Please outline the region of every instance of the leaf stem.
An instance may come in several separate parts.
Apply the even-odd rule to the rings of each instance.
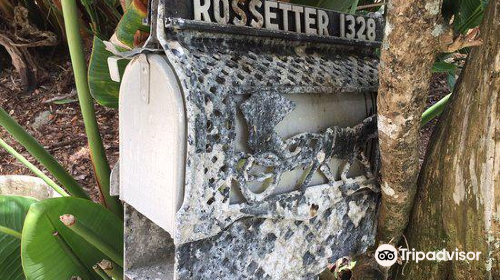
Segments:
[[[26,148],[28,152],[36,158],[69,192],[73,196],[86,199],[90,199],[89,197],[83,189],[77,182],[57,161],[53,156],[48,153],[42,145],[41,145],[28,133],[4,110],[0,107],[0,126],[4,127],[20,144]]]
[[[2,147],[13,156],[29,169],[37,176],[40,178],[55,191],[58,193],[62,196],[69,196],[69,194],[62,188],[50,178],[44,174],[41,170],[31,163],[23,156],[19,153],[12,147],[0,138],[0,146]]]
[[[12,229],[2,226],[0,226],[0,232],[5,234],[9,235],[18,239],[21,239],[22,235],[21,233]]]
[[[422,115],[421,126],[422,127],[434,118],[440,115],[443,111],[445,107],[448,102],[451,95],[451,93],[444,97],[439,101],[426,110]]]
[[[123,255],[105,241],[97,234],[90,228],[85,225],[82,221],[78,221],[74,216],[69,214],[64,215],[60,216],[60,221],[71,230],[103,253],[113,261],[118,264],[123,264]]]
[[[91,158],[100,192],[102,201],[105,207],[109,209],[123,220],[123,208],[118,198],[110,196],[110,168],[106,156],[103,144],[99,131],[94,108],[94,103],[90,94],[87,76],[87,71],[86,62],[83,50],[82,41],[80,34],[80,28],[78,20],[78,9],[75,0],[62,0],[63,13],[69,49],[74,72],[75,81],[78,94],[79,101],[87,135]]]
[[[97,274],[104,280],[112,280],[112,278],[108,276],[100,266],[96,265],[95,265],[92,267]]]
[[[103,260],[98,264],[108,276],[113,278],[114,279],[119,280],[123,280],[123,269],[118,265],[108,260]]]

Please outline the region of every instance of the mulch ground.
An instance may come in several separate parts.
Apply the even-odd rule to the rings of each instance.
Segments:
[[[77,97],[69,57],[64,50],[52,50],[37,57],[43,67],[44,76],[34,91],[26,92],[21,90],[19,77],[6,60],[0,60],[0,106],[12,116],[54,156],[77,180],[91,195],[94,199],[97,198],[97,190],[89,154],[84,126],[78,102],[74,101]],[[106,150],[107,156],[112,167],[118,159],[118,117],[117,110],[96,105],[96,114]],[[9,154],[0,148],[0,175],[30,174],[32,173]],[[16,142],[5,130],[0,129],[0,137],[41,169],[44,169],[26,151],[23,147]],[[0,57],[4,54],[0,53]]]
[[[76,92],[69,57],[65,50],[58,49],[39,54],[36,58],[43,66],[44,78],[40,80],[36,89],[30,92],[21,91],[19,77],[10,64],[5,53],[0,52],[0,105],[37,139],[77,180],[91,195],[94,199],[97,198],[97,187],[95,182],[82,118],[78,102],[71,102],[72,99],[76,99]],[[115,164],[118,158],[118,115],[117,110],[95,105],[96,113],[107,154],[111,167]],[[31,174],[31,172],[1,148],[0,150],[0,175],[25,174]],[[431,106],[449,92],[446,82],[446,76],[440,75],[433,75],[427,107]],[[425,154],[426,147],[437,120],[433,120],[421,130],[421,138],[419,150],[421,162]],[[0,128],[0,138],[4,140],[43,170],[41,166],[4,130]]]

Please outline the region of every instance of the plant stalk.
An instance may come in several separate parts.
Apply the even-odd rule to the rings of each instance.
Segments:
[[[440,115],[443,111],[451,95],[451,93],[444,97],[439,101],[426,110],[422,115],[421,126],[422,127],[434,118]]]
[[[108,257],[114,262],[118,264],[123,264],[123,255],[105,241],[97,234],[83,223],[77,220],[74,216],[69,214],[64,215],[60,216],[60,221],[71,230],[99,250]]]
[[[13,156],[29,169],[37,176],[42,179],[45,183],[62,196],[69,196],[69,194],[50,178],[44,174],[41,170],[31,163],[23,156],[19,153],[16,150],[1,139],[0,140],[0,146],[2,147]]]
[[[103,260],[99,263],[98,264],[108,276],[113,278],[114,279],[119,280],[123,280],[123,269],[118,265],[108,260]]]
[[[6,111],[0,108],[0,126],[4,127],[20,144],[26,148],[28,152],[38,160],[69,192],[72,196],[86,199],[90,199],[89,197],[83,189],[71,175],[57,162],[55,158],[46,151],[42,145],[41,145],[14,120],[10,117]]]
[[[92,267],[97,274],[104,280],[112,280],[112,278],[108,276],[100,266],[96,265],[95,265]]]
[[[88,84],[86,63],[80,33],[80,27],[78,21],[78,9],[75,0],[62,0],[62,5],[68,43],[79,101],[84,122],[92,161],[103,205],[123,220],[123,208],[117,197],[110,196],[110,168],[106,156],[105,151],[99,131],[94,108],[94,103],[91,96]]]
[[[0,233],[3,233],[9,235],[18,239],[21,239],[22,235],[21,233],[9,228],[2,226],[0,226]]]

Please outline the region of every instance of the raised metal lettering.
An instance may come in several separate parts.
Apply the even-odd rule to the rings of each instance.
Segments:
[[[345,26],[347,29],[345,32],[345,37],[349,39],[354,39],[356,34],[355,31],[355,19],[353,15],[345,15]]]
[[[194,0],[194,10],[195,20],[203,21],[212,22],[212,21],[209,14],[210,4],[211,4],[210,0],[204,0],[204,4],[202,6],[201,2],[202,0]]]
[[[289,31],[289,20],[288,15],[289,17],[289,11],[293,10],[292,9],[292,6],[289,4],[279,2],[279,9],[283,10],[282,11],[283,17],[283,30],[285,31]]]
[[[294,30],[298,33],[302,33],[301,22],[301,14],[305,13],[304,12],[304,8],[300,6],[294,6],[293,5],[292,10],[295,14],[296,30]]]
[[[265,23],[265,27],[268,29],[275,30],[279,30],[279,25],[270,21],[275,20],[276,20],[277,16],[276,12],[272,11],[271,8],[278,8],[278,4],[277,2],[265,1],[264,4]]]
[[[367,21],[367,36],[368,40],[373,41],[377,40],[376,39],[376,23],[374,19],[370,18]]]
[[[227,0],[214,0],[214,16],[218,24],[227,24],[229,21],[229,1]],[[220,4],[222,1],[222,11],[220,8]]]
[[[305,10],[304,16],[305,26],[305,33],[308,34],[316,34],[318,33],[317,29],[311,26],[316,24],[316,18],[312,17],[312,15],[316,15],[316,9],[306,7]]]
[[[239,4],[240,1],[238,0],[232,0],[231,6],[233,10],[236,14],[235,18],[233,20],[233,24],[237,25],[238,26],[246,26],[248,21],[247,16],[243,9],[240,8],[238,4]]]
[[[318,33],[319,35],[328,36],[330,35],[328,29],[329,23],[329,19],[328,15],[325,11],[321,10],[317,10],[318,22]]]
[[[357,32],[357,38],[361,40],[366,40],[366,35],[364,34],[366,25],[365,18],[360,16],[361,17],[357,17],[356,21],[360,26]]]
[[[251,21],[251,25],[256,28],[262,28],[264,23],[264,19],[261,13],[255,9],[258,7],[259,9],[262,5],[262,1],[258,0],[251,0],[249,4],[249,8],[251,13],[255,19],[252,19]]]

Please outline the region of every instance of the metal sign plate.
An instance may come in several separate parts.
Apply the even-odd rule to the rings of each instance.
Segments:
[[[293,40],[308,41],[318,41],[338,43],[347,42],[367,46],[378,46],[383,37],[383,24],[380,14],[372,14],[365,16],[340,13],[335,11],[269,0],[165,0],[165,19],[166,27],[178,29],[188,28],[246,35],[276,37]]]

